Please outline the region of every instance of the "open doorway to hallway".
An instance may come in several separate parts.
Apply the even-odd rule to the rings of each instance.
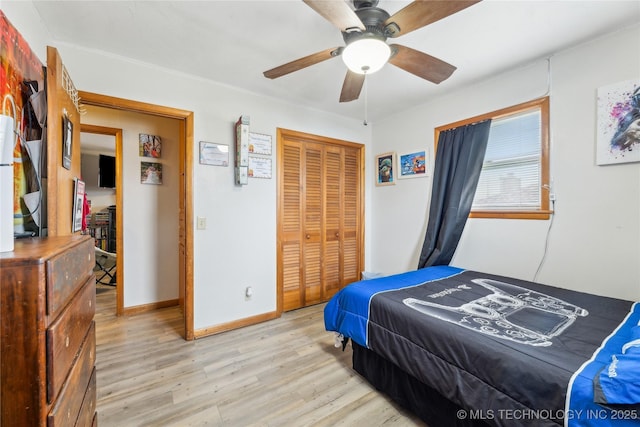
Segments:
[[[117,192],[122,185],[117,174],[117,152],[121,153],[122,143],[122,129],[88,125],[81,125],[80,141],[81,157],[81,178],[85,183],[85,192],[90,208],[90,214],[86,219],[87,233],[93,237],[95,242],[95,264],[94,271],[96,278],[96,294],[108,293],[113,301],[113,313],[119,315],[123,312],[123,295],[124,283],[122,274],[118,275],[118,257],[122,258],[122,253],[117,250],[118,243],[116,221],[117,216],[116,207],[123,204],[117,202]]]

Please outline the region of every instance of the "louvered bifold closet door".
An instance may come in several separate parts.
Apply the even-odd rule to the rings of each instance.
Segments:
[[[343,189],[343,148],[334,146],[325,146],[324,180],[324,214],[325,222],[323,256],[323,299],[328,299],[340,289],[342,275],[341,256]]]
[[[360,199],[361,173],[361,168],[360,153],[358,149],[346,147],[344,150],[342,175],[343,179],[343,189],[342,194],[344,195],[342,212],[343,216],[342,233],[342,282],[340,288],[360,279],[361,270],[360,263],[361,256],[360,252],[362,207]]]
[[[323,269],[322,261],[323,243],[321,238],[323,230],[323,182],[322,178],[323,172],[324,152],[322,144],[305,143],[304,152],[304,162],[303,167],[304,185],[303,226],[304,242],[302,249],[304,262],[302,275],[304,287],[303,298],[303,305],[315,304],[323,301],[322,273]]]
[[[302,192],[301,179],[302,143],[286,141],[282,145],[282,170],[280,222],[280,265],[284,311],[295,309],[303,306],[302,256],[301,228],[302,224]]]
[[[362,220],[363,212],[362,165],[363,147],[357,144],[291,131],[278,129],[278,175],[279,179],[278,232],[278,288],[282,293],[278,301],[283,312],[326,301],[340,289],[359,278],[362,262]]]

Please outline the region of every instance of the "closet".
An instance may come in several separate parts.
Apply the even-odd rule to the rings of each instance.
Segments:
[[[283,129],[277,129],[278,153],[278,312],[287,311],[326,301],[340,289],[359,278],[363,263],[363,163],[364,145]]]

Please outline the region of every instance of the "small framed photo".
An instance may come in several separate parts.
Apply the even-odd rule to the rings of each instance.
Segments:
[[[398,155],[398,179],[425,177],[426,175],[426,153],[423,149],[423,151],[412,152]]]
[[[161,158],[162,144],[161,137],[153,135],[145,134],[139,134],[139,155],[142,157]]]
[[[73,135],[73,124],[66,114],[63,118],[63,153],[62,164],[64,168],[70,170],[72,161]]]
[[[85,189],[85,182],[77,178],[74,178],[74,196],[73,209],[72,228],[72,232],[82,231],[82,224],[84,203]]]
[[[146,184],[155,184],[157,185],[162,184],[162,164],[153,162],[141,162],[141,183]]]
[[[250,132],[249,135],[249,145],[248,150],[250,154],[268,155],[272,155],[272,139],[271,135],[268,135]]]
[[[210,142],[200,141],[199,150],[199,160],[200,164],[228,167],[229,163],[229,146],[224,144],[218,144]]]
[[[395,163],[395,154],[396,153],[392,152],[381,154],[376,156],[376,185],[379,186],[394,185],[396,180]]]
[[[272,159],[268,158],[249,156],[248,178],[257,178],[272,179]]]

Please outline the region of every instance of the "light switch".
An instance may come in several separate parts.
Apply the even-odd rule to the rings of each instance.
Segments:
[[[197,229],[202,230],[206,229],[206,217],[197,217]]]

